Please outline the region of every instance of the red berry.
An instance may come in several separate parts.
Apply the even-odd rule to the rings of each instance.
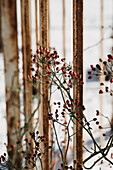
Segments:
[[[31,68],[31,71],[35,71],[35,69],[33,68]]]
[[[48,75],[51,75],[51,71],[48,71]]]
[[[92,65],[89,66],[92,68],[94,68],[94,66]]]
[[[101,160],[101,164],[103,164],[103,160]]]
[[[69,104],[69,100],[67,100],[66,103]]]
[[[77,74],[74,72],[73,73],[73,74],[76,78]]]
[[[88,75],[92,75],[92,72],[90,71],[89,70]]]
[[[110,83],[113,83],[113,79],[110,79]]]
[[[56,69],[58,72],[59,68],[59,67],[57,67]]]
[[[107,92],[109,91],[107,86],[105,89],[106,93]]]
[[[4,156],[6,156],[6,153],[4,153]]]
[[[64,108],[67,108],[67,106],[68,105],[64,104]]]
[[[102,62],[102,59],[100,57],[99,61]]]
[[[105,83],[100,83],[101,86],[105,85],[103,84]]]
[[[48,69],[47,65],[45,68],[46,72]]]
[[[101,90],[100,89],[99,94],[103,94],[103,90]]]
[[[82,81],[81,80],[80,85],[83,85],[85,83]]]
[[[95,111],[97,112],[96,115],[98,116],[100,114],[98,110]]]
[[[110,54],[109,53],[107,57],[110,59],[112,59],[112,55]]]
[[[97,119],[98,118],[93,118],[93,121],[96,121]]]
[[[62,58],[61,61],[64,62],[65,60],[65,58]]]
[[[73,76],[73,74],[74,73],[70,72],[70,75]]]
[[[64,166],[62,162],[61,166],[63,169]]]
[[[99,64],[96,64],[96,69],[97,67],[100,71],[101,69],[101,68]]]
[[[99,123],[97,120],[96,124],[98,125]]]
[[[106,61],[103,62],[103,63],[106,67],[108,65]]]
[[[40,51],[44,50],[43,49],[40,45]]]
[[[75,159],[74,162],[75,165],[77,163]]]
[[[108,62],[111,62],[111,60],[112,59],[108,58]]]
[[[51,66],[47,67],[50,69],[53,67]]]
[[[104,75],[107,75],[109,73],[106,71],[104,71]]]
[[[89,76],[88,79],[92,79],[92,76]]]
[[[103,134],[103,136],[106,136],[106,134]]]
[[[56,63],[58,66],[60,64],[57,60]]]
[[[89,124],[91,123],[87,122],[87,126],[91,125]]]
[[[96,69],[97,68],[92,68],[92,72],[93,70],[95,73]]]
[[[99,129],[102,129],[102,126],[99,126]]]
[[[69,83],[72,83],[72,80],[69,80]]]

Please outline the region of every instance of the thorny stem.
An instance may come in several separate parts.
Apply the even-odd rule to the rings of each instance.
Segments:
[[[62,161],[64,166],[63,165],[63,170],[65,169],[66,160],[70,142],[70,138],[77,133],[79,133],[79,131],[74,132],[72,135],[70,135],[69,130],[71,121],[74,122],[73,118],[74,119],[77,121],[79,121],[81,117],[77,117],[76,114],[78,109],[76,105],[72,109],[71,107],[72,111],[69,111],[69,109],[67,106],[65,109],[70,112],[68,114],[70,118],[69,117],[68,125],[63,124],[59,121],[57,119],[55,120],[52,116],[51,121],[52,119],[52,124],[54,131],[56,139],[57,145],[59,149],[61,156]],[[88,133],[93,142],[94,146],[93,152],[89,151],[90,150],[85,147],[84,147],[91,155],[84,160],[83,163],[84,168],[89,169],[93,168],[96,164],[98,162],[103,158],[113,165],[113,163],[106,157],[109,151],[112,146],[113,140],[113,136],[110,136],[110,137],[105,147],[103,148],[100,147],[96,141],[91,130],[91,126],[87,128],[86,126],[88,122],[84,114],[84,118],[85,124],[82,124],[80,121],[79,123],[84,130]],[[48,105],[49,110],[47,114],[51,113],[51,102],[50,104],[51,97],[54,91],[52,93],[52,86],[55,85],[60,91],[63,101],[64,105],[66,102],[64,95],[65,92],[66,97],[69,99],[71,104],[73,103],[73,99],[70,93],[70,89],[65,86],[62,82],[62,78],[66,83],[68,87],[69,87],[67,82],[65,81],[67,80],[64,76],[62,72],[58,74],[57,73],[55,69],[56,66],[53,63],[53,69],[54,70],[50,69],[51,75],[48,75],[49,80],[49,88],[50,90],[49,101],[46,100],[44,96],[44,94],[42,94],[40,90],[38,91],[47,103]],[[58,136],[55,125],[55,122],[62,126],[66,128],[68,136],[67,139],[67,143],[65,152],[63,153],[62,149],[59,142]],[[90,159],[99,154],[103,155],[93,163],[90,167],[86,167],[84,164],[90,160]],[[43,61],[43,57],[42,59],[38,59],[38,63],[41,69],[43,69],[46,74],[47,74],[47,71],[44,66],[47,65],[48,67],[48,65],[47,61]],[[40,104],[40,102],[39,101],[38,106],[31,115],[31,116],[26,124],[25,123],[24,130],[28,129],[26,130],[28,130],[31,120],[38,109]],[[39,159],[41,166],[42,170],[43,170],[43,167],[41,158],[38,156],[37,158]],[[79,83],[79,80],[74,80],[72,77],[73,84],[76,83],[76,84]],[[51,165],[50,169],[52,169],[52,148],[51,151],[51,160],[50,165]],[[13,168],[18,170],[12,163],[11,165]],[[39,78],[40,83],[45,83],[47,82],[42,82]],[[99,75],[103,74],[101,73],[103,72],[98,72]],[[22,133],[22,137],[25,133],[25,131]],[[42,77],[47,76],[47,75],[41,75]],[[69,65],[68,68],[70,68],[72,69]],[[13,76],[17,75],[17,73]],[[12,84],[13,86],[13,82],[12,80]],[[35,87],[34,83],[33,86]],[[107,118],[106,116],[103,117]],[[102,71],[104,71],[103,69]]]
[[[96,145],[99,150],[99,152],[96,152],[93,154],[84,161],[82,162],[84,163],[90,159],[94,156],[100,153],[102,153],[101,150],[101,149],[98,145],[94,138],[90,129],[91,128],[86,129],[85,126],[84,126],[79,122],[82,127],[88,132],[94,143],[95,152],[96,150]],[[61,94],[65,104],[65,100],[63,96],[63,93],[61,88],[63,88],[66,93],[67,93],[70,100],[72,101],[72,99],[69,92],[67,90],[62,84],[61,82],[55,74],[54,73],[55,78],[56,78],[60,85],[60,86],[55,82],[58,87],[60,88]],[[57,140],[57,144],[61,153],[62,159],[63,163],[64,161],[64,166],[65,164],[67,153],[68,148],[69,144],[70,137],[68,132],[68,143],[65,155],[65,158],[63,162],[63,156],[58,140],[57,136],[56,138]],[[95,162],[90,168],[92,168],[100,159],[96,161]],[[77,118],[73,115],[72,117],[76,119],[77,121]],[[55,135],[58,135],[56,133],[56,129],[54,129],[55,131]],[[85,119],[86,121],[86,118]],[[68,131],[69,133],[69,130]]]

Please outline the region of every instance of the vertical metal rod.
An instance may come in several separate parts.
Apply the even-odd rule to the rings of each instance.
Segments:
[[[40,93],[38,93],[39,99],[38,97],[38,102],[40,102],[39,108],[38,111],[39,124],[38,127],[40,136],[43,135],[43,117],[42,112],[43,114],[42,107],[42,95],[41,97],[42,91],[42,86],[40,82],[39,81],[37,88],[39,89]],[[38,5],[39,13],[39,46],[41,46],[41,0],[38,0],[38,3],[39,7]],[[40,148],[41,146],[41,150],[43,150],[43,145],[41,142]],[[40,170],[42,168],[40,163]],[[41,70],[39,67],[40,71],[41,73]]]
[[[75,73],[76,69],[76,62],[75,64],[76,58],[76,35],[77,37],[76,33],[76,29],[75,31],[76,25],[76,0],[73,0],[73,70]],[[74,164],[74,160],[76,160],[76,137],[74,134],[73,139],[73,166],[76,170],[76,165]],[[73,98],[75,101],[76,97],[76,87],[77,86],[73,85]],[[76,131],[76,122],[74,119],[73,128],[73,133],[77,132]]]
[[[42,105],[43,121],[43,134],[45,137],[45,141],[43,147],[44,153],[43,162],[43,166],[44,170],[49,170],[49,152],[48,148],[49,144],[49,129],[48,112],[48,86],[47,84],[43,84],[42,87],[42,93],[44,96],[42,99]],[[44,1],[40,1],[40,28],[41,26],[40,30],[41,34],[40,33],[41,37],[40,36],[41,45],[42,47],[46,47],[47,49],[48,45],[48,0],[42,0]],[[45,77],[41,80],[44,82],[47,82],[47,77]],[[44,74],[44,70],[43,69],[42,74]]]
[[[49,44],[51,44],[50,37],[50,0],[48,0],[48,45],[49,51],[51,49],[51,45]],[[49,140],[51,146],[53,146],[53,128],[52,121],[50,121],[50,126],[49,124],[50,128],[50,132],[49,130],[50,136],[50,140],[49,138],[50,142]],[[52,169],[53,159],[53,151],[52,150],[54,149],[52,149],[49,154],[50,154],[50,170]],[[48,89],[48,93],[50,94],[50,89]],[[50,106],[51,104],[51,98],[50,100]],[[51,109],[51,108],[50,107],[50,109]]]
[[[112,56],[113,54],[113,0],[112,2]],[[111,124],[111,129],[113,132],[113,95],[112,97],[112,111]],[[113,69],[113,60],[112,62],[112,71]],[[112,88],[113,90],[113,85]]]
[[[31,66],[32,68],[31,61],[31,0],[22,0],[21,3],[22,8],[21,10],[22,16],[20,16],[24,18],[21,18],[22,24],[22,44],[23,50],[22,48],[23,56],[23,74],[24,82],[23,80],[24,90],[24,108],[25,120],[25,124],[29,122],[29,131],[31,130],[32,132],[33,128],[33,119],[32,115],[33,107],[32,90],[32,85],[28,78],[27,79],[27,75],[31,75]],[[27,132],[26,137],[29,138],[30,138],[29,134]],[[34,144],[32,141],[32,146],[33,148]],[[28,163],[27,166],[29,167]],[[30,119],[30,123],[29,121]]]
[[[38,31],[38,5],[37,0],[35,0],[35,16],[36,30],[36,49],[38,49],[39,42]]]
[[[2,30],[3,50],[4,54],[5,70],[5,80],[6,88],[5,86],[6,94],[6,105],[7,121],[8,141],[8,146],[12,146],[16,145],[17,140],[19,140],[19,137],[17,133],[16,132],[16,123],[20,123],[20,107],[19,92],[12,90],[18,88],[19,90],[19,74],[18,61],[19,59],[18,54],[18,50],[17,31],[17,15],[16,4],[16,0],[2,0],[1,3],[1,20],[2,24],[1,30]],[[22,159],[20,154],[16,152],[16,148],[13,149],[13,150],[9,152],[10,162],[11,160],[13,164],[14,163],[16,162],[16,166],[21,168]],[[9,167],[9,170],[13,169],[11,168],[13,167]]]
[[[77,73],[78,76],[82,75],[82,77],[81,82],[83,79],[83,0],[73,0],[73,71]],[[83,116],[83,112],[79,110],[77,114],[78,114],[78,117],[80,117],[80,121],[78,122],[74,122],[77,124],[75,125],[74,123],[73,128],[75,134],[75,131],[79,131],[73,138],[73,159],[77,161],[77,165],[75,166],[74,162],[73,164],[77,170],[82,169],[83,155],[83,129],[79,122],[82,122]],[[73,89],[73,97],[74,101],[76,99],[79,101],[80,105],[83,105],[83,87],[78,84],[78,85],[75,86],[74,84]]]
[[[66,58],[66,32],[65,34],[66,31],[65,26],[66,28],[65,21],[65,0],[63,0],[63,57]],[[66,141],[67,135],[65,131],[65,140],[64,138],[65,142],[64,150],[66,150],[66,149],[67,141],[66,143],[67,139]],[[67,116],[65,112],[65,122],[67,122]],[[66,160],[66,166],[68,163],[68,157]],[[66,100],[66,93],[64,97],[65,97]]]
[[[63,0],[63,51],[64,59],[66,56],[66,40],[65,27],[65,0]]]
[[[104,10],[103,5],[104,7],[103,0],[101,0],[101,41],[102,39],[101,44],[101,50],[100,48],[101,52],[101,59],[103,60],[104,59],[103,56],[103,41],[104,35],[103,31],[104,25],[103,12]],[[103,95],[100,95],[100,112],[103,113]],[[100,131],[100,141],[101,147],[103,144],[103,139],[102,132],[102,128]],[[100,119],[100,123],[102,127],[103,122],[103,118],[101,115]],[[104,78],[100,76],[100,83],[104,81]]]
[[[24,109],[25,121],[26,123],[26,113],[27,109],[25,108],[27,107],[26,100],[26,93],[25,92],[27,84],[26,83],[26,79],[27,75],[26,70],[26,52],[25,48],[26,50],[25,36],[25,30],[24,15],[24,2],[25,1],[21,0],[21,25],[22,39],[22,54],[23,68],[23,86],[24,92],[23,97],[24,105]]]
[[[48,0],[48,46],[50,49],[50,0]]]
[[[25,44],[26,60],[26,66],[25,71],[27,75],[31,75],[31,13],[30,2],[32,1],[28,0],[24,0],[24,15],[25,31],[25,42],[26,46]],[[26,110],[27,108],[26,113],[26,120],[28,123],[29,118],[31,117],[32,109],[32,86],[29,80],[30,79],[26,79],[26,106],[27,104],[26,108],[27,106]],[[33,119],[31,122],[31,127],[32,125],[32,123]]]

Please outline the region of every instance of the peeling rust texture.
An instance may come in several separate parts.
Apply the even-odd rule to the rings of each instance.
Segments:
[[[22,46],[23,64],[23,81],[24,91],[25,91],[23,96],[24,102],[24,107],[25,123],[28,123],[29,120],[32,120],[29,123],[29,131],[32,131],[33,129],[33,117],[30,116],[32,116],[33,108],[32,90],[32,85],[28,78],[27,80],[27,75],[32,75],[31,70],[31,0],[21,0],[21,20],[22,26],[21,24],[22,32]],[[30,138],[30,137],[27,133],[26,138]],[[34,142],[32,142],[32,147],[34,146]],[[29,167],[28,163],[27,166]],[[35,169],[34,167],[33,169]]]
[[[18,134],[14,133],[16,132],[16,123],[20,121],[20,116],[19,103],[20,105],[19,97],[19,93],[17,92],[12,91],[11,89],[15,88],[19,88],[19,84],[18,65],[18,53],[17,34],[17,19],[16,4],[16,0],[2,0],[1,3],[1,16],[2,28],[1,26],[2,32],[3,47],[5,66],[5,80],[6,88],[5,86],[6,92],[6,106],[8,134],[8,145],[15,145],[19,137]],[[16,157],[16,166],[18,163],[19,167],[21,167],[21,159],[22,161],[20,154],[17,155],[16,150],[17,149],[13,149],[9,154],[11,160],[14,164]]]
[[[31,0],[21,0],[21,20],[22,38],[22,50],[23,68],[23,80],[24,92],[23,99],[24,103],[24,107],[25,123],[28,123],[29,120],[32,120],[29,123],[29,131],[33,131],[33,117],[31,117],[33,112],[33,107],[32,90],[32,85],[28,78],[27,80],[27,75],[32,75],[31,70],[31,37]],[[28,134],[26,134],[26,138],[30,138],[30,135]],[[32,142],[32,147],[34,147],[34,142]],[[28,167],[30,166],[26,163],[26,164]],[[32,168],[33,170],[36,168]]]
[[[32,97],[32,86],[30,82],[27,78],[27,75],[31,75],[31,10],[30,5],[31,1],[29,0],[21,0],[21,20],[22,26],[21,24],[22,32],[22,47],[23,63],[23,81],[24,89],[26,92],[24,94],[24,110],[25,116],[25,120],[27,123],[30,117],[31,117],[32,111],[32,102],[33,104]],[[31,127],[32,127],[33,119],[32,119],[31,123]]]
[[[22,54],[23,68],[23,82],[24,92],[23,96],[24,106],[24,113],[25,115],[27,110],[26,107],[26,93],[25,92],[27,84],[26,83],[27,72],[26,71],[26,50],[25,35],[25,24],[24,20],[25,22],[24,17],[25,13],[24,15],[25,12],[24,7],[24,0],[19,1],[21,2],[21,23],[22,37]],[[26,121],[26,115],[25,117],[25,123]]]
[[[73,70],[79,75],[83,75],[83,0],[73,0]],[[82,148],[83,142],[83,130],[81,125],[77,122],[76,123],[76,131],[78,131],[80,132],[76,134],[76,150],[77,170],[81,170],[82,169],[83,155],[83,146]],[[78,84],[79,85],[74,86],[73,93],[73,95],[74,99],[78,99],[80,103],[80,105],[83,105],[83,87]],[[81,118],[81,121],[82,123],[83,113],[82,111],[79,111],[78,114]],[[81,80],[82,82],[83,78],[83,76]]]
[[[35,15],[36,29],[36,48],[38,49],[39,42],[37,41],[39,41],[38,32],[38,6],[37,8],[38,3],[37,0],[35,0]]]
[[[15,117],[13,116],[14,117],[10,117],[9,126],[7,127],[12,128],[14,127]]]
[[[42,102],[43,116],[43,134],[45,137],[45,142],[43,147],[44,151],[44,155],[43,164],[44,170],[49,170],[49,152],[48,148],[49,144],[49,129],[48,112],[48,86],[47,84],[43,84],[42,87],[42,93],[44,94],[44,98],[42,98]],[[40,21],[41,23],[40,22],[41,31],[40,29],[41,33],[40,31],[41,39],[41,43],[42,47],[48,47],[48,0],[43,0],[45,1],[40,1]],[[47,78],[46,77],[41,81],[46,82],[47,80]]]
[[[12,62],[17,59],[17,56],[15,56],[8,61],[11,62]]]
[[[25,12],[25,35],[26,51],[26,69],[25,67],[27,75],[31,75],[31,10],[30,5],[31,1],[29,0],[25,0],[24,8]],[[26,117],[27,122],[31,116],[32,110],[32,86],[29,80],[30,79],[27,79],[26,92],[27,90],[26,97],[26,104],[27,110],[26,115],[27,113]]]

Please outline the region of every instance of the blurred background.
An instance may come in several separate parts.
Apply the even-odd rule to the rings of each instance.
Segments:
[[[109,118],[110,122],[112,120],[113,112],[113,97],[105,93],[101,98],[98,92],[100,88],[100,82],[98,78],[96,79],[88,80],[88,75],[87,73],[90,69],[91,64],[95,65],[99,62],[99,58],[107,59],[107,54],[113,54],[113,0],[84,0],[84,13],[83,17],[84,21],[83,26],[84,31],[83,32],[83,43],[84,53],[83,57],[84,83],[84,91],[83,96],[84,104],[86,108],[85,113],[89,121],[96,116],[96,110],[102,110],[102,113]],[[73,0],[65,0],[63,4],[63,0],[49,0],[49,16],[50,16],[49,20],[50,26],[50,46],[56,49],[60,57],[66,57],[66,62],[72,64],[73,56]],[[0,8],[0,80],[1,78],[0,85],[0,154],[2,154],[6,149],[4,145],[5,141],[7,144],[7,133],[6,112],[5,93],[4,60],[2,44],[1,19],[1,5]],[[22,53],[21,20],[21,7],[20,0],[17,0],[17,17],[18,39],[19,63],[20,74],[22,71]],[[31,38],[32,42],[31,50],[35,53],[36,49],[36,42],[35,7],[35,0],[31,0],[31,28],[32,34]],[[103,139],[102,132],[99,131],[97,126],[92,123],[92,125],[95,137],[98,140]],[[102,126],[106,127],[106,133],[109,133],[110,129],[110,125],[108,120],[102,117],[101,120]],[[84,133],[84,140],[85,144],[91,147],[91,143],[89,137]],[[104,165],[102,170],[110,168],[108,167],[104,167],[108,165]],[[22,82],[22,74],[18,77],[20,78],[20,82]],[[65,37],[65,53],[64,50],[64,35]],[[106,81],[107,86],[110,86],[108,81]],[[39,40],[40,38],[40,33],[38,32]],[[84,152],[84,157],[88,156]],[[63,15],[64,9],[65,11],[65,15]],[[101,167],[102,165],[97,166]],[[111,158],[109,154],[110,160]],[[37,26],[40,27],[40,25]]]

